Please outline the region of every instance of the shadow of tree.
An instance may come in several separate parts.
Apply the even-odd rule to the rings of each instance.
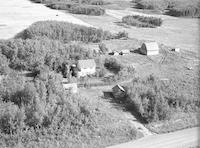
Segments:
[[[103,99],[107,99],[113,106],[114,107],[117,109],[118,109],[122,110],[126,112],[130,112],[135,118],[138,121],[143,124],[147,124],[147,121],[142,118],[140,114],[136,111],[136,107],[133,106],[135,105],[131,104],[133,103],[127,102],[126,97],[118,99],[114,98],[114,97],[111,91],[104,91],[103,94],[104,94]]]

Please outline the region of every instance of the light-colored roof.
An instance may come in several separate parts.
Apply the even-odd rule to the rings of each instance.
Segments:
[[[142,47],[145,46],[146,48],[146,50],[151,51],[155,50],[159,50],[159,46],[158,46],[157,42],[145,42],[147,43],[143,43],[142,46]]]
[[[120,51],[123,53],[129,53],[131,51],[127,49],[125,49]]]
[[[91,68],[96,67],[96,64],[94,59],[90,59],[86,60],[78,60],[78,67],[81,68]]]
[[[112,88],[117,87],[121,90],[125,92],[124,88],[120,85],[118,84]]]

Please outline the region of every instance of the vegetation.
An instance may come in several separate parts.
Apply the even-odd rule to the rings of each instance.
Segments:
[[[76,0],[63,0],[59,1],[59,0],[54,1],[50,0],[31,0],[38,3],[45,3],[47,7],[49,7],[53,9],[66,10],[71,13],[77,14],[94,15],[98,15],[96,16],[103,15],[105,12],[106,11],[102,8],[98,6],[101,5],[105,4],[104,1],[100,0],[80,0],[82,1]]]
[[[198,100],[192,99],[188,99],[184,96],[179,93],[177,88],[174,87],[173,82],[169,83],[167,87],[164,83],[154,76],[151,75],[151,76],[146,79],[140,79],[138,78],[134,79],[132,83],[126,88],[127,92],[126,97],[127,95],[126,100],[128,103],[130,108],[134,109],[134,111],[138,113],[141,118],[148,123],[153,122],[165,120],[169,120],[172,116],[172,112],[174,113],[173,114],[181,112],[189,113],[193,112],[198,113],[200,106],[200,101]]]
[[[94,15],[99,16],[105,14],[105,10],[99,7],[90,5],[75,5],[71,7],[69,11],[70,12],[76,14],[81,14],[90,15]]]
[[[183,0],[134,0],[136,1],[133,1],[137,3],[137,7],[143,9],[149,9],[160,10],[162,11],[167,10],[167,12],[166,14],[179,17],[181,16],[198,17],[200,16],[200,12],[199,1],[197,0],[189,0],[191,1]]]
[[[62,77],[58,74],[52,73],[47,73],[46,79],[42,80],[37,78],[32,81],[25,81],[24,77],[22,77],[14,73],[12,73],[6,77],[0,85],[0,137],[0,147],[82,147],[83,145],[87,147],[100,147],[101,143],[103,146],[110,144],[110,140],[117,142],[122,141],[118,136],[135,138],[137,135],[135,129],[125,124],[118,127],[113,125],[119,120],[113,111],[109,112],[103,102],[99,100],[84,98],[78,95],[71,95],[64,91],[61,82]]]
[[[140,27],[148,27],[153,28],[159,26],[161,26],[162,22],[162,19],[160,18],[152,17],[148,17],[136,15],[131,16],[129,15],[122,18],[122,23],[124,23],[128,25]]]
[[[116,60],[118,59],[112,58],[108,58],[110,59],[106,58],[105,61],[104,66],[109,70],[117,74],[123,67],[121,63],[118,61]]]
[[[105,39],[109,39],[112,37],[110,32],[104,31],[100,29],[99,29],[77,25],[64,22],[48,21],[41,21],[35,23],[28,28],[23,31],[16,36],[15,38],[30,39],[48,38],[51,39],[55,40],[59,40],[64,43],[72,41],[92,42],[99,42]]]
[[[58,41],[46,39],[36,40],[29,39],[25,40],[19,39],[15,39],[13,40],[1,41],[0,44],[0,49],[1,53],[0,54],[2,57],[0,60],[0,66],[1,73],[7,73],[8,69],[8,66],[13,69],[18,70],[22,70],[37,71],[38,68],[41,68],[47,66],[49,70],[52,70],[58,73],[62,73],[65,78],[67,76],[66,71],[70,71],[69,70],[66,65],[69,65],[73,63],[75,64],[76,60],[92,58],[93,56],[97,56],[94,54],[96,53],[91,50],[86,49],[82,47],[78,44],[64,44]]]

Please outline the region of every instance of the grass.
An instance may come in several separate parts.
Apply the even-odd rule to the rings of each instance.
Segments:
[[[136,7],[142,9],[147,9],[160,10],[164,12],[164,10],[167,10],[166,14],[178,17],[198,17],[200,16],[200,12],[199,1],[197,0],[189,0],[191,1],[183,0],[135,0],[137,1],[133,1],[137,4]]]
[[[124,23],[128,25],[140,27],[145,27],[154,28],[158,26],[161,26],[162,22],[162,19],[160,18],[152,17],[148,17],[136,15],[131,16],[129,15],[122,18],[122,23]]]

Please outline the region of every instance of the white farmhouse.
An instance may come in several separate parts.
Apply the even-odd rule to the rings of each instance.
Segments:
[[[78,77],[83,77],[88,75],[92,75],[96,73],[96,64],[94,59],[90,59],[88,60],[78,60],[78,62],[77,66],[79,70],[78,73]]]

